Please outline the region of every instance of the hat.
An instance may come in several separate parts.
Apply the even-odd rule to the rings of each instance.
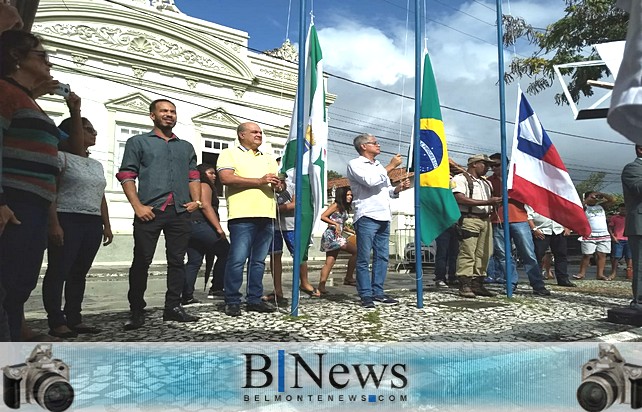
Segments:
[[[477,162],[482,161],[486,163],[491,164],[497,163],[497,161],[491,159],[485,154],[477,154],[469,158],[467,164],[470,165]]]

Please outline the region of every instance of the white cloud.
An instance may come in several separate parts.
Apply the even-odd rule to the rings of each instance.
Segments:
[[[369,84],[377,83],[384,86],[390,86],[396,84],[403,76],[414,77],[413,67],[414,61],[414,54],[404,55],[403,48],[398,45],[395,39],[388,36],[378,28],[362,26],[353,23],[344,23],[338,26],[319,29],[319,38],[324,54],[324,64],[330,70],[347,76],[352,79]]]
[[[438,85],[442,105],[499,119],[498,73],[496,39],[496,28],[486,23],[494,23],[494,12],[476,2],[461,3],[461,10],[478,18],[453,11],[449,15],[428,16],[442,23],[429,22],[427,26],[428,45]],[[363,17],[351,16],[349,20],[335,15],[334,23],[318,31],[324,53],[326,70],[369,85],[400,92],[405,78],[405,94],[412,96],[414,92],[414,36],[409,34],[409,50],[405,50],[405,21],[389,19],[372,24]],[[353,131],[367,131],[389,140],[381,149],[394,153],[407,144],[412,128],[415,102],[331,78],[330,91],[339,95],[331,113],[335,115],[330,123],[349,131],[333,132],[338,139],[350,143]],[[605,180],[612,183],[606,190],[620,192],[619,171],[634,155],[626,146],[599,142],[549,133],[576,181],[586,178],[591,171],[602,170],[609,172]],[[442,110],[452,157],[463,163],[470,154],[482,152],[491,153],[500,150],[500,122],[451,110]],[[595,138],[623,142],[627,141],[610,129],[604,120],[574,121],[570,108],[554,104],[553,95],[562,91],[556,83],[552,88],[536,96],[527,96],[546,129]],[[552,0],[536,2],[524,1],[511,2],[511,14],[523,17],[535,27],[543,27],[563,16],[563,2]],[[352,147],[335,145],[336,156],[330,160],[332,169],[342,170],[344,162],[355,155]],[[517,84],[506,85],[506,120],[511,123],[514,119]],[[506,124],[507,150],[511,150],[513,125]],[[529,55],[533,50],[520,44],[516,50],[519,55]],[[506,67],[512,56],[511,51],[504,51]],[[530,81],[526,78],[521,80],[524,90]],[[383,163],[390,155],[381,155]],[[495,3],[485,2],[494,9]]]

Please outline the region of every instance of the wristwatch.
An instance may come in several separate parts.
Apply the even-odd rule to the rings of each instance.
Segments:
[[[203,207],[202,202],[200,200],[196,200],[195,203],[197,203],[199,209],[202,209]]]

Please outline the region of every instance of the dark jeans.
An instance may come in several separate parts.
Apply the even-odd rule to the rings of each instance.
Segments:
[[[554,257],[555,276],[558,283],[561,281],[568,281],[569,277],[567,267],[568,267],[567,252],[567,237],[561,233],[556,235],[546,235],[544,239],[533,238],[535,247],[535,251],[538,262],[541,262],[549,246]]]
[[[223,289],[225,267],[230,246],[226,238],[222,238],[214,229],[211,225],[204,221],[191,221],[191,235],[187,250],[187,255],[188,259],[185,267],[186,275],[185,284],[183,290],[183,299],[188,298],[193,296],[196,281],[204,256],[212,254],[216,256],[216,261],[213,268],[212,289],[219,290]],[[208,272],[205,276],[209,276]]]
[[[448,280],[454,280],[456,277],[456,268],[457,258],[459,251],[459,241],[456,230],[452,227],[450,227],[440,235],[436,239],[435,270],[435,280],[445,281],[448,273]]]
[[[4,308],[0,312],[0,339],[5,340],[10,336],[11,341],[21,341],[21,329],[25,303],[36,286],[47,242],[48,206],[44,201],[35,203],[30,200],[13,200],[8,196],[8,205],[21,223],[20,225],[8,224],[0,238],[0,283],[4,293],[0,291],[0,305]],[[6,321],[2,322],[3,317]]]
[[[164,211],[154,209],[155,219],[146,223],[136,218],[134,220],[134,257],[129,273],[129,287],[128,298],[131,311],[142,311],[146,305],[144,295],[147,286],[148,270],[153,258],[156,247],[161,231],[164,233],[166,247],[167,269],[167,291],[165,297],[165,308],[170,309],[180,305],[183,288],[185,281],[185,272],[184,259],[190,235],[190,224],[188,212],[178,214],[174,207],[170,206]]]
[[[63,246],[48,245],[48,265],[43,282],[42,290],[44,307],[48,315],[48,322],[51,329],[64,325],[74,326],[82,323],[81,313],[87,274],[100,247],[103,229],[101,216],[73,213],[58,213],[59,222],[64,232],[64,241]],[[61,309],[63,288],[64,287],[65,300],[64,313]]]

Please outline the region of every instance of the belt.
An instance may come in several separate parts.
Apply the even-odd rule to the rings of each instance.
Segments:
[[[484,220],[488,219],[490,216],[490,214],[481,214],[467,213],[463,213],[460,215],[464,218],[472,218]]]

